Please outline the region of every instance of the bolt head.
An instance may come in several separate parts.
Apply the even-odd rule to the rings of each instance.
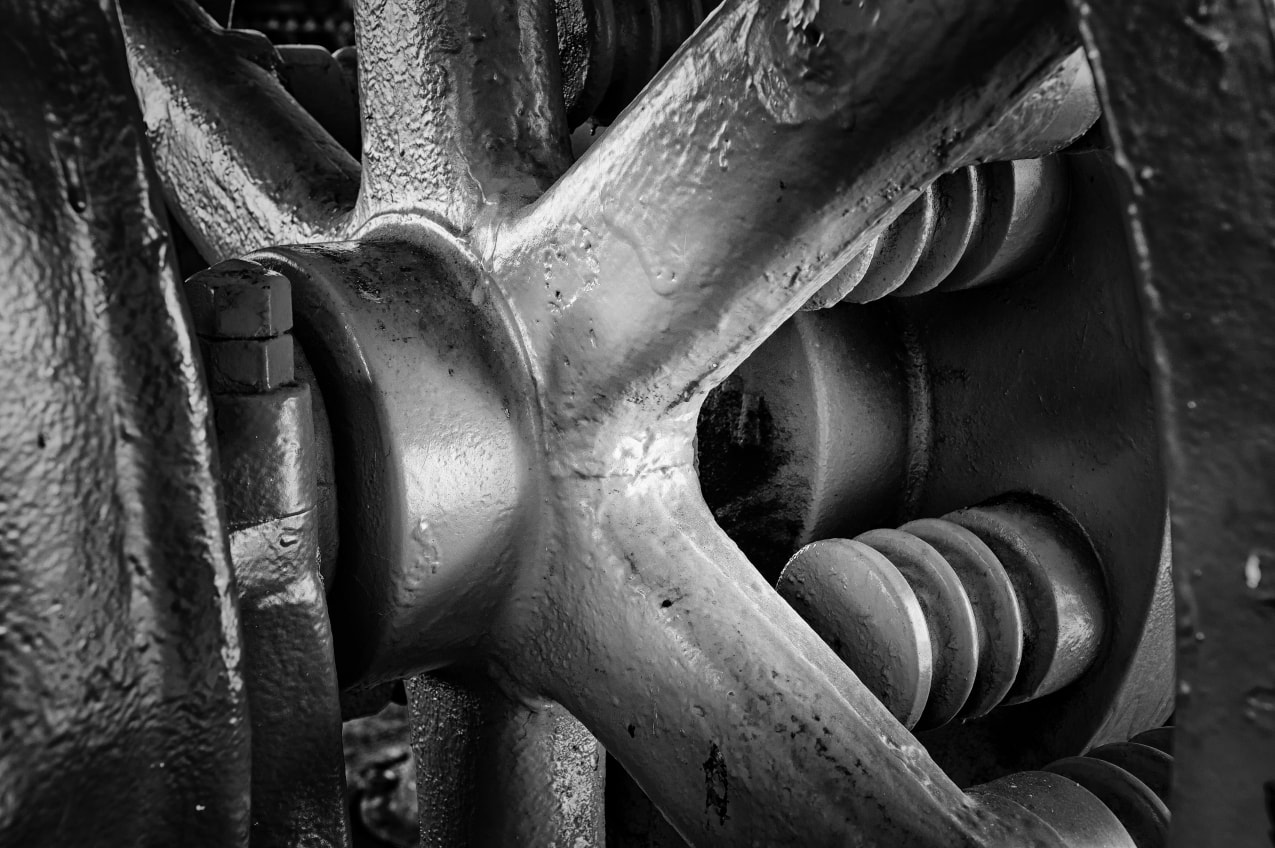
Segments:
[[[291,336],[284,335],[268,339],[201,340],[210,388],[214,394],[263,393],[273,391],[294,381],[294,354]]]
[[[290,283],[287,278],[254,262],[235,259],[222,262],[189,278],[186,283],[187,296],[197,334],[207,339],[266,339],[286,333],[293,325]]]

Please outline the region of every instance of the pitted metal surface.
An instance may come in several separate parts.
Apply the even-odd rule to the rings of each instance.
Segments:
[[[241,639],[223,517],[216,493],[212,413],[168,250],[157,186],[144,167],[148,157],[111,4],[6,2],[0,6],[0,257],[5,302],[0,360],[0,728],[0,843],[7,845],[245,845],[248,829],[249,738]]]
[[[1173,699],[1168,534],[1149,373],[1191,351],[1192,328],[1152,310],[1162,360],[1150,360],[1126,256],[1150,249],[1137,229],[1126,243],[1114,161],[1097,132],[1065,150],[1098,114],[1093,78],[1064,8],[958,0],[928,7],[726,1],[655,74],[707,10],[695,3],[364,0],[356,5],[358,59],[225,30],[191,1],[121,0],[122,39],[109,4],[10,5],[9,82],[0,84],[0,201],[21,309],[11,317],[0,521],[8,525],[0,661],[25,675],[0,701],[5,737],[25,746],[0,755],[0,837],[39,844],[351,845],[370,833],[348,823],[340,719],[376,709],[407,680],[422,844],[615,845],[1157,845],[1169,831],[1170,758],[1162,730],[1123,740],[1166,719]],[[208,262],[240,255],[189,280],[185,312],[165,259],[151,156],[176,219]],[[52,787],[89,750],[76,782],[90,815],[70,822]],[[575,163],[567,132],[585,112],[614,122]],[[1176,520],[1194,553],[1211,514]],[[1250,546],[1243,585],[1260,588],[1263,548]],[[1205,762],[1200,728],[1187,729],[1183,756]],[[1197,465],[1177,453],[1176,498]],[[1185,834],[1214,814],[1185,807]],[[11,81],[43,67],[35,90]],[[1252,810],[1251,779],[1234,808]],[[68,49],[85,32],[96,52]],[[1203,374],[1173,373],[1194,391]]]
[[[251,845],[265,847],[299,845],[349,846],[341,742],[341,714],[325,597],[316,485],[317,460],[310,387],[296,384],[292,353],[292,299],[288,280],[251,261],[229,260],[192,276],[185,285],[209,380],[219,453],[219,472],[243,633],[244,676],[248,692],[252,740]],[[235,344],[230,356],[218,349]]]
[[[800,828],[831,834],[842,828],[927,833],[936,839],[1032,825],[1024,812],[1003,820],[982,820],[953,793],[948,814],[937,818],[870,813],[853,792],[824,799],[822,770],[850,764],[834,751],[856,749],[854,773],[872,773],[867,754],[892,734],[891,721],[864,692],[851,713],[834,706],[860,690],[823,645],[778,600],[713,524],[688,470],[692,428],[703,395],[776,325],[775,315],[795,311],[843,253],[842,244],[854,238],[854,226],[828,231],[819,215],[841,217],[816,200],[822,193],[830,199],[854,183],[829,156],[821,173],[815,160],[802,162],[803,172],[791,174],[793,196],[817,217],[792,221],[827,240],[826,269],[802,269],[793,280],[775,273],[796,256],[781,249],[779,265],[765,265],[763,245],[750,245],[750,255],[764,261],[752,274],[700,278],[692,269],[713,270],[718,250],[763,235],[752,225],[723,218],[717,232],[702,232],[693,246],[682,241],[679,256],[644,255],[663,240],[648,229],[658,223],[637,206],[571,213],[572,198],[624,196],[656,171],[617,165],[618,152],[637,144],[657,156],[666,141],[656,134],[626,139],[626,134],[656,132],[633,120],[616,124],[578,167],[528,214],[494,228],[470,212],[463,183],[458,207],[431,207],[452,215],[460,233],[473,228],[474,252],[452,246],[427,222],[408,214],[397,188],[383,194],[379,166],[365,173],[362,217],[375,201],[395,217],[361,232],[366,244],[264,253],[261,260],[291,276],[299,324],[327,322],[328,332],[313,334],[328,362],[300,331],[321,385],[367,387],[369,403],[337,402],[338,408],[366,410],[366,431],[394,439],[414,429],[433,448],[428,453],[394,452],[385,466],[393,490],[407,493],[406,500],[374,498],[381,508],[375,527],[391,519],[387,545],[368,549],[337,573],[365,594],[341,594],[349,613],[334,609],[339,657],[343,623],[369,609],[385,635],[363,640],[358,651],[369,659],[342,663],[351,684],[427,665],[480,657],[507,689],[551,696],[576,714],[641,783],[684,834],[698,840],[782,838]],[[525,485],[475,487],[474,492],[509,492],[511,507],[493,514],[514,516],[518,545],[500,541],[506,518],[483,522],[485,544],[498,546],[465,569],[465,526],[476,514],[438,496],[440,479],[418,465],[450,454],[439,438],[450,431],[465,444],[468,428],[425,424],[441,413],[458,423],[470,415],[478,427],[511,427],[489,446],[508,441],[530,465]],[[1026,24],[973,8],[970,15],[988,14],[983,29],[966,20],[947,34],[956,40],[976,30],[983,39],[999,25],[1008,46],[1006,85],[1065,57],[1067,42],[1046,28],[1023,40]],[[824,713],[831,740],[817,753],[810,735],[775,734],[768,714],[743,713],[715,701],[703,687],[710,679],[717,686],[749,693],[748,703],[784,713]],[[684,95],[717,76],[710,71],[690,77],[673,68],[648,93],[646,104],[666,103],[668,121],[721,119],[719,105],[697,115],[702,99]],[[739,27],[755,33],[762,24],[751,9],[723,9],[697,37],[702,55],[725,61],[733,56],[729,35]],[[805,122],[795,130],[812,151],[841,132],[835,96],[820,103],[809,116],[779,116],[780,125]],[[768,782],[789,771],[771,757],[787,760],[801,751],[808,789],[792,788],[800,806],[772,809],[758,800]],[[697,760],[655,780],[656,763],[684,763],[694,749],[713,762],[717,814],[703,818],[692,787],[702,779]],[[1000,91],[935,85],[929,89],[935,106],[960,103],[956,116],[970,115],[962,99],[973,94],[989,107],[1006,102]],[[744,56],[742,70],[722,69],[728,78],[792,72],[785,58],[768,50]],[[924,182],[961,161],[951,144],[938,161],[901,159],[891,165],[899,178],[910,171]],[[424,391],[395,377],[404,342],[417,346],[412,358],[416,378],[435,361],[438,389]],[[365,110],[374,115],[390,115],[388,97],[366,64],[360,74]],[[752,646],[766,645],[773,673],[761,677],[734,645],[744,621]],[[475,128],[466,113],[445,108],[432,138],[462,139]],[[763,91],[732,104],[738,119],[775,120]],[[671,723],[640,713],[613,725],[615,703],[659,705],[675,719]],[[664,183],[703,161],[696,155],[662,157]],[[368,17],[364,44],[400,28],[392,14]],[[910,777],[898,781],[895,804],[936,803],[932,787],[921,802]],[[444,626],[427,611],[435,598],[448,600],[448,615],[466,614],[464,626]],[[892,207],[893,195],[866,193],[878,199],[880,212],[860,209],[857,220],[871,221]],[[449,313],[457,309],[491,316],[450,330]],[[478,180],[505,154],[498,149],[468,167]],[[421,153],[412,145],[382,151],[400,157],[406,174]],[[815,658],[829,678],[811,691],[807,664]],[[471,464],[472,451],[449,462],[450,480]],[[850,32],[855,12],[842,22],[831,18],[825,33]],[[430,278],[431,299],[418,299],[410,282]],[[737,188],[728,164],[716,169],[722,189]],[[471,399],[453,393],[469,379],[482,390]],[[385,577],[381,557],[402,563],[399,576]],[[995,121],[981,114],[970,129],[971,138]],[[433,626],[396,627],[393,622],[404,615]],[[336,460],[370,470],[356,452]],[[414,396],[440,402],[444,390],[456,398],[425,408]],[[934,770],[925,781],[956,793]],[[716,612],[704,618],[703,599],[717,597]],[[682,665],[688,643],[702,659]],[[483,196],[493,202],[498,184],[485,182]],[[442,591],[431,577],[436,574],[459,591]],[[760,12],[766,20],[780,21],[779,7]],[[371,367],[372,382],[349,378]],[[523,190],[505,178],[512,200]],[[887,42],[873,45],[867,56],[890,48]],[[905,733],[890,747],[908,749]],[[762,747],[738,742],[755,734]],[[491,203],[484,215],[498,214],[501,204]],[[313,309],[299,306],[314,291]],[[636,673],[615,674],[637,661]],[[382,144],[370,133],[364,147]],[[501,385],[531,387],[508,393]],[[394,238],[413,247],[390,247]],[[744,152],[760,161],[765,151]],[[919,758],[909,770],[927,768]],[[489,467],[521,467],[506,461]],[[508,585],[504,599],[494,586]],[[548,290],[528,282],[544,279]]]

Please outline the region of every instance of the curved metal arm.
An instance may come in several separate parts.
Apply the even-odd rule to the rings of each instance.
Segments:
[[[567,402],[567,420],[589,419],[612,407],[643,408],[645,418],[691,414],[700,401],[930,181],[982,154],[982,136],[1060,64],[1073,42],[1060,7],[1042,12],[1030,4],[963,2],[916,8],[910,5],[838,3],[808,8],[779,2],[726,3],[711,16],[600,141],[527,214],[490,236],[494,272],[505,282],[547,369],[540,379]]]
[[[993,814],[962,794],[899,723],[763,579],[715,523],[688,468],[639,476],[560,480],[554,503],[558,542],[543,573],[523,583],[523,602],[554,613],[513,632],[526,665],[509,665],[508,672],[566,705],[618,758],[684,836],[694,844],[785,845],[797,834],[818,834],[819,843],[933,846],[1038,844],[1062,845],[1049,827],[1020,809]]]
[[[236,43],[191,0],[124,0],[120,5],[134,85],[141,104],[151,148],[171,207],[206,260],[213,262],[273,244],[336,239],[343,232],[359,188],[359,164],[291,98],[270,72],[236,50]]]

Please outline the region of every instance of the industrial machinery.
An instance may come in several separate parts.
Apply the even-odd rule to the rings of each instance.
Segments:
[[[574,845],[1188,846],[1269,844],[1275,824],[1275,543],[1273,339],[1275,56],[1266,7],[1136,0],[1090,3],[699,0],[386,0],[317,4],[303,26],[289,4],[179,0],[0,0],[0,238],[5,298],[0,418],[0,844],[145,846]],[[409,714],[419,823],[378,829],[348,792],[342,731],[398,699]]]

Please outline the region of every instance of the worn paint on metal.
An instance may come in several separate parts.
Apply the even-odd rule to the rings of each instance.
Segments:
[[[148,140],[170,207],[207,262],[213,262],[273,244],[330,239],[341,230],[354,204],[360,184],[358,164],[310,115],[298,108],[271,69],[276,59],[241,51],[241,34],[222,31],[193,0],[128,0],[119,4],[133,80],[146,124]]]
[[[5,305],[0,321],[0,728],[0,844],[15,845],[247,846],[248,836],[248,718],[235,590],[215,481],[212,415],[164,233],[164,214],[128,77],[114,4],[85,2],[0,3],[0,260]]]
[[[503,693],[533,706],[524,715],[558,731],[534,706],[547,696],[569,709],[611,751],[685,838],[700,844],[772,844],[797,838],[894,844],[1061,844],[1054,809],[1082,811],[1065,832],[1107,827],[1103,806],[1058,776],[1041,778],[1063,805],[1049,808],[1002,793],[964,794],[760,576],[711,518],[693,469],[695,424],[703,398],[868,241],[872,232],[941,174],[1001,150],[1000,121],[1038,93],[1073,48],[1066,20],[1024,7],[972,0],[920,9],[882,4],[731,3],[716,12],[608,133],[540,199],[520,210],[567,165],[547,4],[381,2],[362,5],[365,178],[355,211],[353,160],[294,109],[261,57],[214,63],[221,34],[185,5],[124,2],[134,71],[166,188],[207,256],[285,242],[333,242],[320,247],[271,249],[257,258],[289,277],[297,296],[297,333],[331,413],[342,508],[342,560],[332,605],[338,665],[351,687],[445,666],[478,667]],[[444,705],[463,724],[493,705],[458,696]]]
[[[341,735],[341,714],[328,613],[321,575],[312,404],[309,387],[294,383],[291,296],[287,279],[254,263],[231,260],[195,274],[186,284],[210,380],[224,509],[228,527],[243,635],[244,676],[249,698],[252,756],[250,841],[254,848],[285,848],[299,844],[337,848],[349,845]],[[207,354],[210,347],[234,343],[238,355],[227,358]]]

